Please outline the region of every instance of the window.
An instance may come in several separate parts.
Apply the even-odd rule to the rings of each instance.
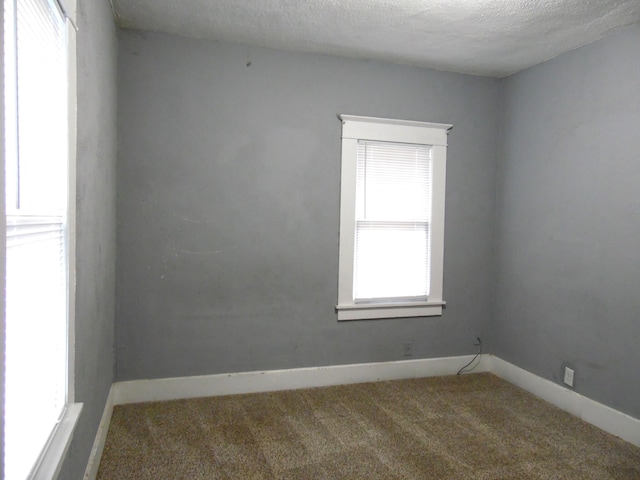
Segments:
[[[342,125],[342,152],[339,271],[338,320],[347,320],[441,315],[445,303],[442,298],[444,211],[447,136],[452,125],[341,115]]]
[[[6,276],[5,437],[5,477],[13,479],[50,479],[56,477],[81,407],[72,403],[72,353],[70,313],[73,309],[73,204],[68,201],[74,198],[73,172],[75,149],[75,102],[74,31],[62,5],[53,0],[4,0],[5,166]]]

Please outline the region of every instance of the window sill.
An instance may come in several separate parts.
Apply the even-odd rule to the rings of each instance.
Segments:
[[[41,460],[35,471],[30,478],[32,480],[52,480],[57,478],[64,459],[72,439],[74,429],[78,422],[83,405],[80,403],[68,404],[66,410],[58,424],[41,458]]]
[[[442,315],[442,309],[446,302],[442,301],[429,301],[431,302],[409,303],[371,304],[362,304],[340,305],[336,306],[339,321],[348,320],[375,319],[413,317],[436,316]]]

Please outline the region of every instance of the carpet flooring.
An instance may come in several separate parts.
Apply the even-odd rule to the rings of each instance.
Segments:
[[[640,449],[600,430],[552,406],[490,374],[472,374],[458,377],[439,377],[310,389],[115,406],[98,475],[98,480],[147,479],[279,479],[330,479],[539,480],[640,480]]]

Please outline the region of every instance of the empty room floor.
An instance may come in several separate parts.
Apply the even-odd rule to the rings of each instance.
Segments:
[[[115,406],[97,479],[345,479],[530,480],[536,479],[615,480],[640,480],[640,448],[602,431],[508,383],[491,374],[461,375],[273,392]]]

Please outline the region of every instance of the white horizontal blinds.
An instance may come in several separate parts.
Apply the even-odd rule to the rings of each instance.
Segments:
[[[431,210],[431,147],[427,145],[408,144],[385,142],[359,141],[357,155],[355,270],[354,277],[354,301],[366,301],[371,299],[408,300],[425,300],[429,293],[429,229]]]
[[[19,207],[22,212],[50,212],[60,214],[66,209],[68,148],[67,91],[67,55],[65,22],[55,3],[50,0],[17,0],[17,67],[18,99]]]
[[[16,45],[15,4],[15,0],[4,0],[4,84],[5,146],[5,203],[7,211],[18,206],[18,187],[17,183],[18,173],[17,136],[17,106]]]
[[[61,266],[64,262],[64,248],[62,222],[53,218],[32,219],[8,217],[7,234],[7,282],[5,412],[5,468],[9,478],[24,479],[36,463],[64,408],[66,389],[66,309],[64,277]]]
[[[8,35],[13,35],[13,40],[5,41],[5,67],[7,108],[5,122],[7,168],[6,175],[7,192],[6,219],[7,223],[5,421],[5,469],[7,478],[24,479],[32,471],[57,424],[67,401],[67,295],[66,220],[68,164],[68,97],[67,48],[65,20],[56,3],[48,0],[5,0],[5,19],[8,12],[13,21]]]

